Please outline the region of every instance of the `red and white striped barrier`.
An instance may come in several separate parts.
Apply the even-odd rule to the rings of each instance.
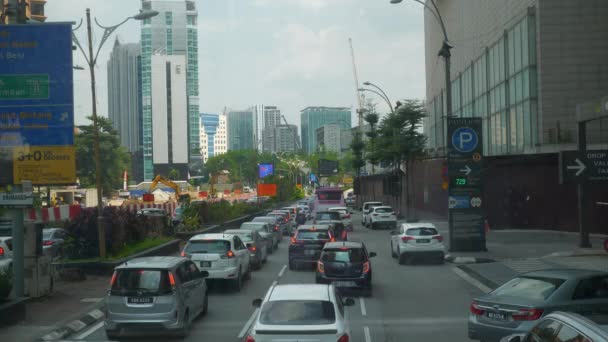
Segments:
[[[48,223],[49,222],[58,222],[75,219],[83,209],[80,205],[61,205],[56,207],[32,209],[26,211],[26,219],[36,222]],[[158,204],[148,203],[146,204],[133,204],[120,206],[130,211],[135,212],[144,208],[155,208],[162,209],[173,217],[175,215],[176,203],[170,203]]]

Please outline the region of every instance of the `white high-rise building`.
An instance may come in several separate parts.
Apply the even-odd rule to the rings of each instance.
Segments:
[[[200,137],[201,155],[205,164],[210,157],[211,157],[226,153],[227,151],[227,145],[226,115],[222,114],[222,115],[202,113],[201,116],[201,133]]]
[[[188,173],[188,135],[183,133],[188,131],[188,99],[186,89],[186,57],[182,55],[169,56],[165,55],[153,55],[151,59],[151,88],[152,134],[153,162],[155,173],[166,174],[172,169],[177,169],[182,177]]]

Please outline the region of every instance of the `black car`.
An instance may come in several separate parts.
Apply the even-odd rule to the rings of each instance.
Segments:
[[[362,291],[365,296],[370,296],[372,292],[372,266],[369,259],[376,256],[376,253],[367,251],[364,244],[360,242],[346,241],[344,242],[335,242],[327,243],[323,249],[317,265],[316,276],[316,283],[329,284],[334,284],[336,287],[348,290],[352,289]]]
[[[293,270],[297,269],[299,265],[306,264],[311,266],[316,265],[324,245],[333,240],[329,225],[302,225],[296,230],[291,238],[291,243],[289,247],[289,269]]]

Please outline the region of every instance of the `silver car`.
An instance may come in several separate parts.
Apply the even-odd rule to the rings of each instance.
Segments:
[[[193,320],[200,315],[206,314],[208,307],[208,299],[207,288],[205,279],[209,274],[205,271],[200,271],[195,263],[185,258],[177,257],[145,257],[134,259],[117,266],[111,279],[111,286],[105,299],[107,311],[105,323],[105,330],[109,339],[114,339],[124,335],[138,335],[142,333],[154,335],[160,332],[164,332],[181,336],[186,336]]]
[[[603,312],[605,315],[608,310],[608,273],[595,271],[575,269],[545,270],[526,273],[511,280],[490,293],[476,299],[471,302],[468,325],[468,334],[470,339],[486,341],[498,341],[507,335],[527,333],[537,324],[538,320],[555,311],[567,311],[583,313]]]
[[[251,221],[254,222],[262,222],[267,223],[271,225],[273,231],[277,237],[278,242],[282,241],[283,235],[281,229],[281,221],[280,223],[281,218],[278,216],[258,216],[260,217],[256,217]],[[278,248],[278,244],[277,242],[277,246]]]
[[[266,244],[267,243],[256,230],[234,229],[231,229],[224,231],[225,234],[229,234],[238,236],[246,246],[248,248],[250,255],[250,265],[256,269],[260,269],[263,263],[267,261],[268,250]]]
[[[599,319],[594,319],[594,316],[586,317],[577,314],[562,312],[554,312],[543,318],[526,334],[514,334],[503,338],[500,342],[522,342],[526,341],[534,342],[538,341],[543,342],[563,341],[582,342],[608,342],[608,322],[605,315]]]
[[[42,236],[43,254],[54,258],[61,255],[64,243],[68,235],[67,231],[61,228],[45,228],[42,232]]]
[[[269,223],[263,222],[246,222],[241,224],[240,229],[247,230],[253,230],[257,231],[266,242],[267,253],[271,255],[278,246],[279,240],[279,236],[274,232]]]

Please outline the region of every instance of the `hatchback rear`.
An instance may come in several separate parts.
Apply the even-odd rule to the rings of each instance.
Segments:
[[[432,223],[417,223],[413,224],[405,223],[400,226],[399,231],[395,231],[391,232],[391,252],[393,257],[397,257],[400,263],[404,263],[409,261],[414,258],[430,258],[442,263],[444,259],[445,248],[443,242],[443,236],[438,231]]]
[[[372,268],[369,258],[375,257],[375,253],[368,253],[364,245],[359,242],[335,242],[326,244],[322,251],[320,258],[317,265],[316,276],[316,282],[323,284],[332,284],[340,288],[361,290],[365,296],[371,295],[372,287]]]
[[[329,226],[325,225],[304,225],[299,227],[291,239],[291,243],[289,247],[289,266],[290,270],[294,270],[298,268],[299,265],[315,265],[319,258],[322,249],[326,243],[331,241],[332,238]]]

